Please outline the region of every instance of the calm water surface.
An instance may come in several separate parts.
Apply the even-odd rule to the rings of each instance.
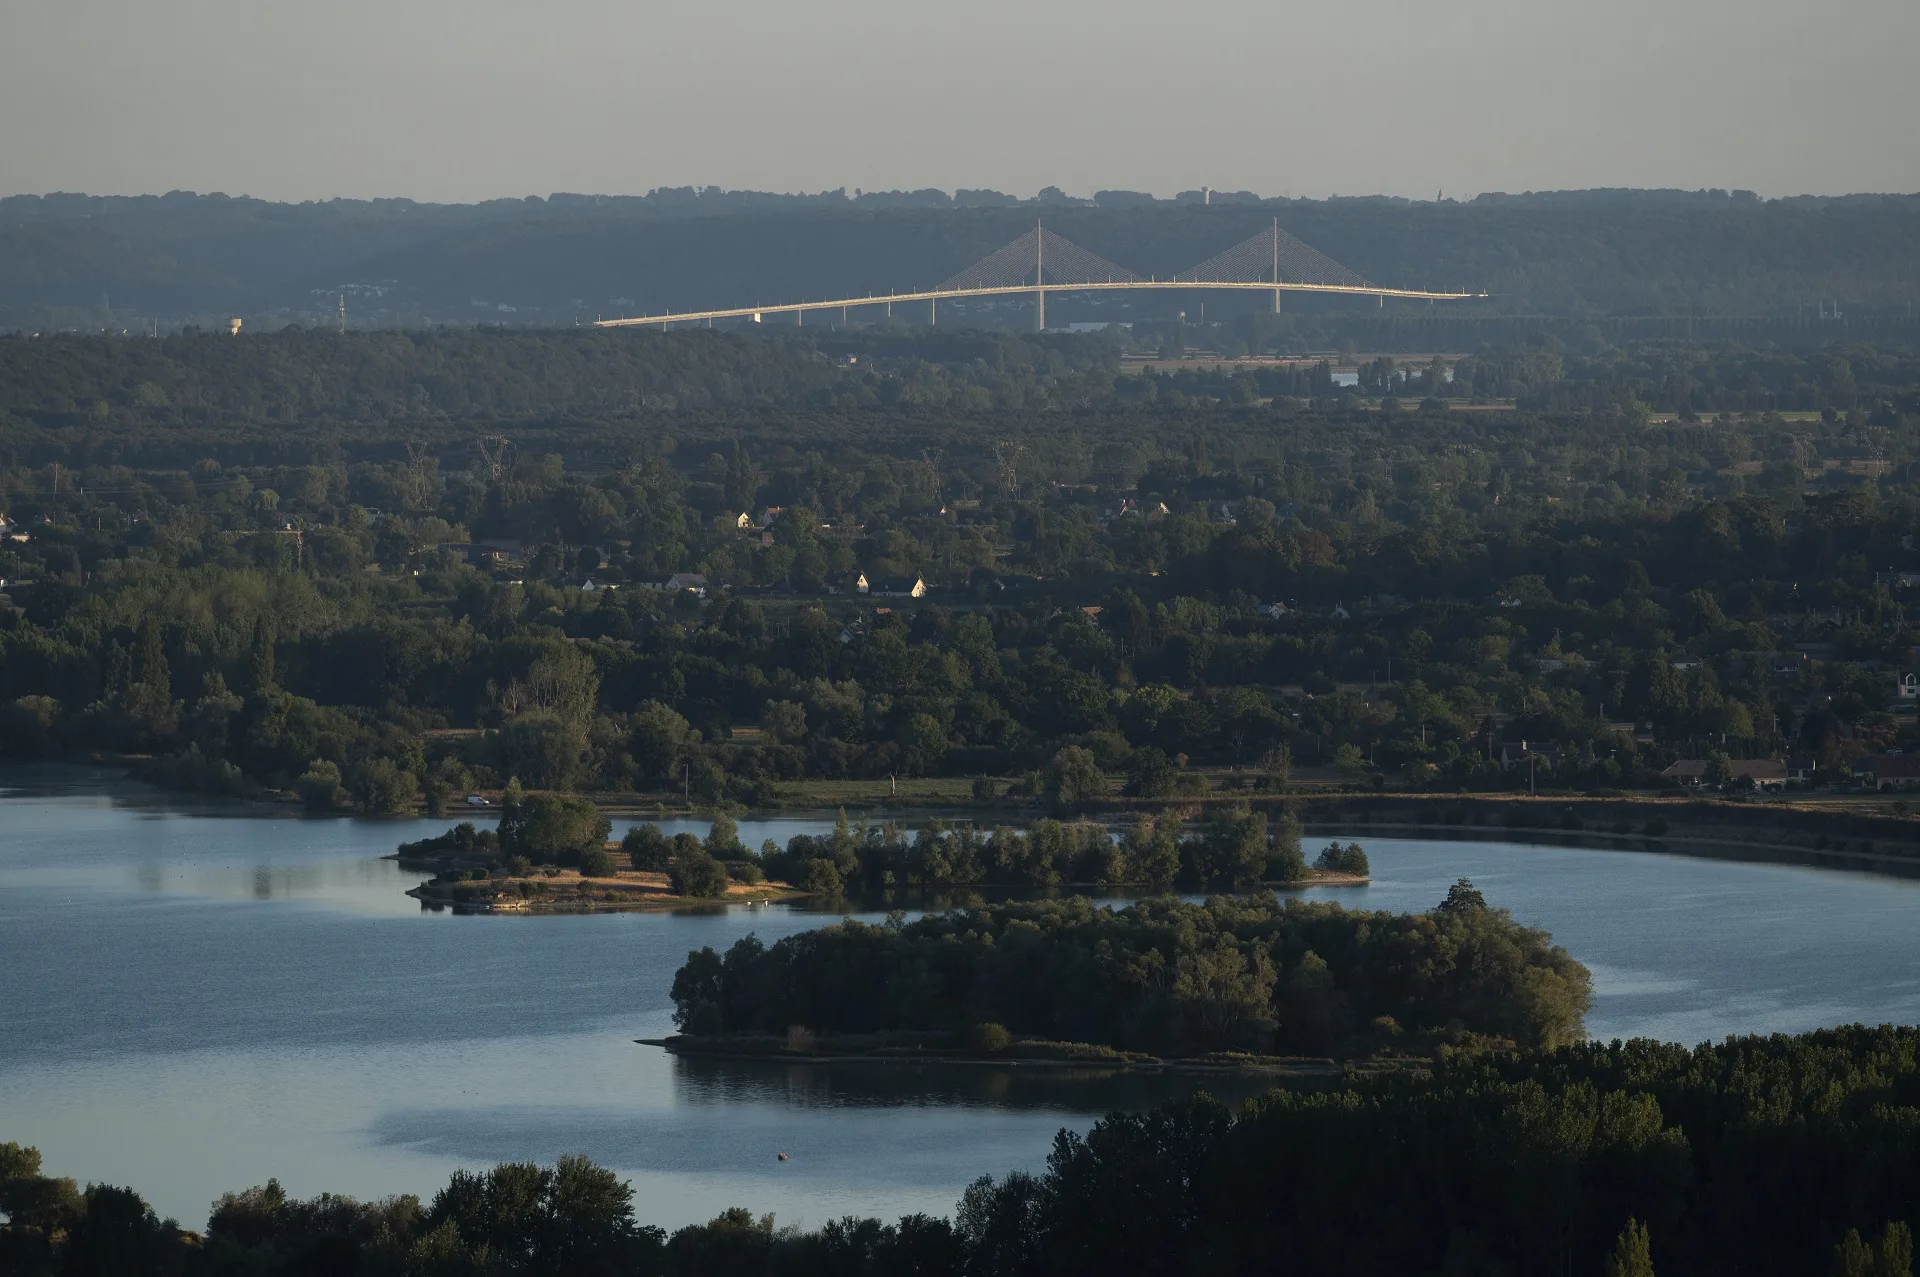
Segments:
[[[297,819],[181,802],[100,775],[37,770],[0,772],[0,1138],[39,1144],[52,1172],[136,1184],[161,1210],[197,1227],[214,1195],[277,1175],[295,1193],[432,1191],[453,1168],[583,1151],[632,1179],[641,1217],[671,1227],[738,1205],[809,1224],[845,1213],[947,1212],[976,1175],[1039,1166],[1057,1129],[1179,1093],[1185,1082],[963,1069],[910,1071],[679,1062],[631,1040],[670,1032],[669,981],[689,949],[757,932],[768,941],[827,919],[783,907],[709,913],[487,918],[426,913],[402,891],[419,878],[378,857],[447,823]],[[1691,1042],[1737,1032],[1792,1031],[1841,1022],[1920,1021],[1920,882],[1803,868],[1498,843],[1368,839],[1374,885],[1318,894],[1372,908],[1428,908],[1462,875],[1525,921],[1546,927],[1596,974],[1590,1029],[1597,1037],[1648,1035]],[[824,828],[823,821],[741,822],[749,843]],[[1210,1078],[1215,1093],[1237,1096],[1247,1088]]]

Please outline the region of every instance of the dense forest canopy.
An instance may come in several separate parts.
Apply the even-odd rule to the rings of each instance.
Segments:
[[[951,1218],[844,1219],[797,1229],[738,1206],[671,1234],[643,1223],[653,1212],[617,1175],[582,1158],[457,1172],[428,1202],[406,1195],[365,1202],[333,1193],[302,1201],[272,1182],[215,1201],[202,1238],[156,1217],[134,1189],[45,1175],[38,1151],[0,1142],[0,1269],[27,1277],[64,1275],[418,1277],[485,1273],[508,1277],[1061,1277],[1188,1273],[1392,1277],[1413,1273],[1697,1277],[1912,1277],[1912,1222],[1919,1212],[1920,1032],[1855,1026],[1793,1037],[1743,1038],[1690,1049],[1641,1040],[1540,1050],[1443,1052],[1429,1074],[1345,1078],[1320,1091],[1277,1090],[1237,1112],[1204,1098],[1101,1119],[1085,1136],[1062,1130],[1042,1173],[983,1177],[967,1190]]]
[[[675,1021],[690,1034],[786,1033],[795,1025],[826,1032],[955,1031],[991,1023],[1022,1036],[1185,1056],[1231,1051],[1265,1054],[1362,1054],[1478,1035],[1532,1047],[1579,1041],[1590,994],[1588,971],[1540,931],[1520,926],[1463,882],[1432,912],[1410,916],[1277,899],[1272,893],[1188,904],[1166,897],[1115,910],[1079,897],[1060,902],[982,906],[880,927],[849,921],[783,938],[770,947],[748,935],[722,955],[709,947],[693,953],[674,978]]]
[[[1341,387],[1323,361],[1140,371],[1103,338],[947,333],[796,336],[473,331],[0,340],[0,504],[15,526],[0,543],[0,698],[9,753],[133,752],[189,785],[284,788],[385,811],[478,783],[765,802],[796,780],[927,775],[993,777],[1065,807],[1120,790],[1151,799],[1207,788],[1195,768],[1228,769],[1233,785],[1285,788],[1290,767],[1415,788],[1650,785],[1675,757],[1812,755],[1830,769],[1905,740],[1888,703],[1917,643],[1902,573],[1920,572],[1920,365],[1904,350],[1534,343],[1406,364],[1371,358]],[[1496,743],[1553,742],[1517,774]],[[930,587],[924,598],[879,598],[894,580]]]
[[[1480,288],[1498,295],[1480,309],[1517,314],[1691,313],[1793,316],[1837,300],[1846,309],[1907,314],[1920,286],[1920,196],[1756,198],[1745,192],[1601,191],[1506,195],[1426,202],[1384,197],[1261,200],[1247,195],[1153,201],[1107,191],[1095,202],[1046,194],[1024,202],[990,192],[783,196],[684,189],[638,198],[558,195],[457,206],[390,200],[290,204],[180,192],[151,197],[21,196],[0,200],[0,326],[117,328],[245,316],[252,322],[330,319],[343,292],[354,324],[575,322],[604,313],[644,313],[884,293],[930,286],[1044,220],[1056,231],[1131,270],[1166,278],[1279,221],[1285,229],[1370,279],[1402,288]],[[1078,318],[1122,319],[1196,313],[1202,297],[1138,297],[1130,310],[1061,301]],[[1021,323],[1011,312],[960,310],[976,322]],[[1213,297],[1225,313],[1258,307],[1260,299]]]

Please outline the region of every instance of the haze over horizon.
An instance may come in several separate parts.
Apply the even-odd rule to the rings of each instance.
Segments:
[[[1920,152],[1904,131],[1920,113],[1920,84],[1904,62],[1920,42],[1920,7],[1898,0],[1841,0],[1816,10],[1778,0],[1630,0],[1544,9],[1510,0],[1415,8],[1373,0],[1337,7],[1208,0],[1176,11],[1131,1],[1098,10],[1061,0],[934,9],[855,0],[782,6],[759,0],[724,11],[676,0],[639,9],[602,0],[563,0],[535,11],[490,0],[347,0],[320,8],[210,0],[175,7],[74,0],[13,7],[0,26],[0,195],[61,190],[120,195],[196,188],[285,200],[390,196],[449,202],[558,191],[618,194],[686,184],[776,191],[985,187],[1023,194],[1054,184],[1077,196],[1115,187],[1169,194],[1203,185],[1278,195],[1473,193],[1599,187],[1723,187],[1776,195],[1920,190]]]

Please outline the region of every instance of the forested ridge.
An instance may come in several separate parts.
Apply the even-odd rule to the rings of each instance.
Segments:
[[[390,200],[287,204],[184,192],[148,197],[18,196],[0,201],[0,324],[96,330],[244,314],[253,322],[330,319],[343,292],[354,324],[582,321],[603,313],[646,313],[902,291],[934,284],[1029,229],[1035,219],[1126,268],[1166,278],[1279,221],[1286,230],[1376,282],[1404,288],[1485,289],[1496,295],[1482,310],[1524,314],[1680,313],[1794,315],[1837,299],[1849,308],[1904,312],[1920,291],[1914,195],[1758,199],[1745,192],[1601,191],[1479,196],[1468,200],[1415,201],[1382,197],[1260,200],[1247,195],[1153,201],[1106,191],[1096,203],[1047,193],[1025,202],[991,192],[783,196],[687,189],[639,198],[558,195],[457,206]],[[1140,299],[1132,312],[1094,307],[1087,317],[1167,317],[1197,310],[1196,298]],[[1215,305],[1240,310],[1256,302],[1215,297]],[[1304,314],[1325,311],[1323,302],[1303,300]]]
[[[1428,1273],[1801,1277],[1912,1277],[1911,1221],[1920,1205],[1914,1127],[1920,1107],[1920,1035],[1915,1029],[1854,1027],[1685,1048],[1641,1040],[1539,1050],[1442,1052],[1429,1073],[1347,1078],[1321,1090],[1279,1090],[1237,1112],[1205,1099],[1104,1118],[1085,1137],[1062,1131],[1043,1172],[980,1179],[947,1218],[912,1216],[891,1224],[856,1217],[796,1229],[737,1205],[704,1224],[668,1232],[641,1223],[652,1213],[616,1175],[580,1158],[459,1173],[428,1202],[407,1195],[368,1202],[331,1194],[301,1201],[274,1183],[221,1197],[200,1236],[156,1217],[134,1190],[44,1175],[37,1151],[0,1143],[0,1266],[17,1274],[435,1276],[447,1274],[716,1277],[830,1274],[927,1277],[1278,1272],[1359,1277]]]
[[[1907,347],[1836,346],[1811,351],[1659,341],[1575,349],[1554,341],[1488,348],[1442,361],[1354,360],[1358,386],[1335,387],[1330,359],[1179,369],[1144,377],[1123,368],[1121,340],[968,331],[745,336],[724,333],[490,329],[339,335],[321,330],[245,336],[179,335],[159,340],[0,338],[0,415],[13,463],[188,465],[205,458],[267,462],[362,460],[370,453],[399,456],[404,438],[432,441],[465,462],[476,429],[507,427],[614,460],[642,434],[779,438],[815,446],[844,441],[849,429],[904,447],[953,444],[984,431],[1104,434],[1100,419],[1119,413],[1150,418],[1119,423],[1122,434],[1239,431],[1245,424],[1219,412],[1277,398],[1328,402],[1343,394],[1480,403],[1512,401],[1525,410],[1553,413],[1855,412],[1884,427],[1920,410],[1920,354]],[[1188,340],[1243,354],[1262,340],[1259,316],[1206,330],[1170,328],[1148,348],[1173,354]],[[1423,421],[1418,428],[1472,441],[1475,423]]]
[[[0,502],[13,525],[0,542],[0,702],[8,754],[136,753],[157,779],[236,792],[300,790],[318,805],[401,811],[476,784],[774,802],[784,784],[841,777],[971,775],[1068,807],[1119,791],[1151,799],[1229,785],[1284,790],[1293,771],[1416,788],[1650,785],[1676,756],[1809,754],[1829,769],[1903,741],[1891,680],[1918,641],[1899,573],[1920,571],[1916,367],[1906,352],[1677,347],[1495,347],[1451,362],[1363,361],[1356,386],[1332,386],[1325,366],[1123,371],[1102,339],[956,334],[758,341],[727,334],[465,333],[0,341]],[[1496,757],[1495,739],[1552,741],[1519,776]],[[925,582],[924,599],[863,594],[861,580]],[[480,409],[536,384],[551,411]],[[681,572],[698,588],[654,589]]]

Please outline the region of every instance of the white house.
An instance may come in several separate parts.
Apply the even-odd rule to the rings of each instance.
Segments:
[[[831,594],[846,593],[867,594],[870,588],[868,579],[863,572],[857,572],[850,577],[845,578],[836,584],[829,584],[826,591]]]

